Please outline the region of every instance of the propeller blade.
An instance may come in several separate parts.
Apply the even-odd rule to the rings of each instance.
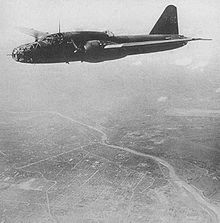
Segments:
[[[38,41],[39,38],[45,36],[49,34],[48,32],[44,32],[36,30],[32,28],[21,27],[17,27],[17,28],[20,32],[33,37],[35,38],[35,41]]]

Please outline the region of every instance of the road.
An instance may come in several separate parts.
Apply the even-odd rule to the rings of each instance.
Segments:
[[[61,117],[74,123],[76,123],[87,128],[97,132],[101,135],[101,143],[102,145],[121,150],[140,156],[149,158],[153,159],[157,162],[160,163],[168,168],[171,181],[180,188],[184,189],[191,197],[195,199],[200,206],[206,211],[208,212],[212,219],[212,223],[220,223],[220,208],[210,203],[206,200],[201,195],[198,190],[178,177],[176,174],[174,169],[172,165],[171,165],[166,161],[162,159],[155,156],[150,155],[143,153],[124,147],[114,145],[110,144],[107,143],[107,137],[106,133],[101,130],[97,128],[81,122],[70,117],[62,114],[58,112],[51,111],[45,112],[47,111],[40,111],[38,112],[20,112],[23,113],[44,113],[57,115]],[[11,113],[20,113],[18,112],[8,112]]]

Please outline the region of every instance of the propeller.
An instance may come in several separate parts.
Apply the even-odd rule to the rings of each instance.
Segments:
[[[48,32],[44,32],[36,30],[32,28],[21,27],[17,27],[17,28],[20,32],[33,37],[35,38],[35,41],[39,41],[37,40],[41,37],[47,36],[49,34]]]

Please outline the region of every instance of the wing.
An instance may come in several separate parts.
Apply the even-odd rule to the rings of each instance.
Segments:
[[[107,49],[115,49],[124,48],[124,49],[128,48],[146,46],[163,45],[169,44],[184,43],[182,44],[189,42],[189,41],[202,40],[208,40],[210,39],[194,38],[189,38],[185,37],[187,38],[176,39],[166,40],[152,41],[134,42],[118,44],[110,44],[105,46],[104,48]]]

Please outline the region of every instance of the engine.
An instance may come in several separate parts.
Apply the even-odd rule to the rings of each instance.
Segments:
[[[85,45],[84,46],[85,52],[88,53],[97,53],[95,52],[100,51],[104,49],[104,47],[102,43],[98,40],[90,40],[92,41],[87,41]]]
[[[85,54],[83,58],[83,61],[94,63],[102,62],[104,61],[117,59],[125,57],[127,54],[123,53],[125,52],[121,52],[117,49],[111,50],[105,50],[104,47],[105,46],[101,41],[97,40],[90,40],[89,42],[88,40],[84,46]]]

